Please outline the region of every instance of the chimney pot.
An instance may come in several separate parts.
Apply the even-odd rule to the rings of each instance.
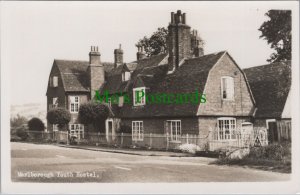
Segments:
[[[118,66],[123,64],[123,50],[121,48],[121,44],[119,44],[119,49],[115,49],[114,52],[114,66],[115,68],[118,67]]]
[[[175,20],[174,16],[174,12],[171,12],[171,24],[174,24],[174,20]]]
[[[187,14],[183,13],[182,18],[182,23],[185,24],[186,24],[186,15]]]
[[[89,54],[89,60],[90,64],[99,65],[101,64],[100,57],[101,55],[98,51],[98,45],[97,47],[95,46],[91,46],[91,50]]]

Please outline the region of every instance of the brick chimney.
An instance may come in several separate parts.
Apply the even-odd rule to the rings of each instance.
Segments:
[[[104,84],[105,80],[105,76],[104,67],[101,63],[100,58],[101,55],[99,51],[98,50],[98,46],[91,46],[91,50],[89,54],[89,61],[88,72],[90,80],[90,87],[91,95],[91,99],[93,99],[95,94],[95,90],[99,90],[102,85]]]
[[[179,67],[180,62],[184,59],[192,57],[191,46],[191,35],[190,31],[191,27],[186,24],[186,15],[184,12],[182,15],[181,10],[178,10],[177,13],[171,12],[171,21],[168,27],[168,38],[169,60],[169,71],[174,70]]]
[[[140,45],[137,45],[138,50],[137,55],[137,60],[140,60],[146,58],[146,55],[144,51],[144,47]]]
[[[204,53],[203,44],[201,44],[201,40],[199,36],[198,37],[198,33],[197,30],[192,30],[191,37],[191,46],[193,53],[193,57],[199,57],[204,55]]]
[[[114,52],[114,67],[116,68],[118,66],[123,64],[123,50],[121,48],[121,43],[119,46],[119,49],[115,49]]]

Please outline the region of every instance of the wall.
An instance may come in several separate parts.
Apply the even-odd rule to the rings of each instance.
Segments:
[[[62,79],[58,68],[54,62],[52,69],[49,76],[48,83],[47,98],[47,113],[49,110],[49,105],[52,105],[53,101],[52,97],[58,97],[58,106],[61,107],[65,107],[65,91],[64,91]],[[57,76],[58,78],[58,87],[50,87],[50,78],[54,76]],[[52,124],[50,124],[47,120],[47,131],[48,131],[52,132],[53,130]]]
[[[213,133],[217,131],[217,119],[220,117],[202,117],[202,116],[198,118],[199,124],[199,133],[200,137],[204,137],[206,138],[205,141],[214,140],[213,135]],[[251,122],[251,121],[250,117],[233,117],[236,118],[236,129],[237,131],[241,130],[242,123],[245,122]]]
[[[241,71],[234,63],[231,59],[227,53],[221,59],[211,70],[209,74],[205,88],[203,93],[206,94],[206,103],[199,105],[198,115],[208,115],[231,116],[250,116],[254,109],[254,105],[251,99],[250,93],[247,87],[246,82]],[[221,76],[229,76],[234,78],[234,100],[222,100],[221,95]]]

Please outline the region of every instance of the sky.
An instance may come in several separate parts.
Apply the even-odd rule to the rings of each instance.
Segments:
[[[222,2],[218,1],[208,2],[139,2],[135,1],[127,2],[49,2],[5,2],[1,1],[1,57],[2,65],[9,69],[10,79],[10,103],[14,105],[29,103],[45,103],[48,78],[54,59],[84,60],[88,61],[88,54],[91,46],[98,46],[101,53],[101,61],[113,62],[113,50],[121,44],[124,51],[124,62],[135,61],[137,49],[134,44],[144,36],[148,36],[159,27],[167,27],[170,21],[170,12],[175,12],[180,9],[187,14],[185,22],[198,32],[205,42],[205,54],[227,50],[241,68],[249,67],[266,64],[272,51],[265,40],[259,39],[260,33],[258,29],[262,23],[268,19],[264,14],[270,9],[289,9],[289,2],[256,2]]]

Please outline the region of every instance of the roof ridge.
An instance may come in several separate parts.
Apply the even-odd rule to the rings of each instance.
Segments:
[[[249,69],[262,67],[271,66],[277,65],[280,64],[278,65],[282,64],[286,64],[286,62],[289,63],[291,63],[291,60],[289,60],[285,61],[275,62],[271,63],[262,65],[254,66],[242,69],[244,70],[248,70]]]
[[[221,50],[223,51],[211,53],[203,55],[198,57],[190,58],[184,59],[186,60],[190,60],[199,59],[203,57],[206,57],[212,55],[217,55],[223,53],[229,53],[225,50]]]

